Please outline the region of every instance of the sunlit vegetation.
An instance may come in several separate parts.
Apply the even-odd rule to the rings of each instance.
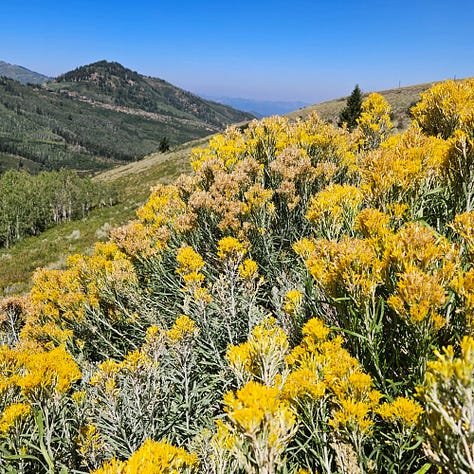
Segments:
[[[93,209],[100,206],[111,205],[115,202],[111,187],[103,183],[97,183],[86,177],[81,178],[73,171],[63,170],[56,172],[42,172],[36,176],[23,171],[10,170],[0,176],[0,245],[8,248],[15,242],[29,235],[36,235],[53,226],[79,218],[84,218]]]
[[[7,472],[143,473],[290,474],[321,473],[469,473],[473,471],[474,271],[472,263],[474,248],[473,172],[474,146],[474,80],[441,83],[425,93],[413,112],[413,121],[405,132],[392,136],[388,103],[377,94],[367,97],[355,130],[333,127],[314,115],[296,123],[277,117],[252,122],[244,131],[232,127],[191,152],[192,174],[180,177],[171,185],[157,185],[133,222],[114,231],[109,241],[97,244],[92,255],[70,255],[65,270],[41,269],[36,272],[32,290],[27,296],[6,298],[1,304],[0,417],[0,453]]]
[[[68,255],[75,253],[91,253],[96,242],[107,240],[111,229],[129,222],[135,217],[136,210],[146,202],[150,193],[150,188],[158,183],[169,184],[182,174],[190,172],[189,154],[193,148],[208,142],[208,138],[177,147],[168,153],[156,153],[142,160],[100,173],[91,179],[101,187],[112,187],[117,202],[112,206],[95,207],[86,217],[61,223],[44,231],[38,236],[25,237],[7,249],[0,249],[0,295],[5,296],[28,291],[31,287],[31,278],[37,267],[64,268]]]

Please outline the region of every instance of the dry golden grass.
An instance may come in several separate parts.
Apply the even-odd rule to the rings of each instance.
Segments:
[[[430,88],[435,83],[420,84],[381,91],[378,92],[384,96],[392,107],[393,121],[395,127],[398,131],[406,128],[409,122],[409,108],[419,100],[420,94]],[[346,104],[347,97],[341,98],[312,105],[293,112],[286,115],[291,119],[304,118],[315,110],[323,119],[336,124],[338,120],[339,113]],[[370,93],[364,93],[363,98],[367,97]]]

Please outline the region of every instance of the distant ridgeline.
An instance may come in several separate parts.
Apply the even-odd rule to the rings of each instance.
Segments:
[[[88,172],[102,170],[127,162],[137,160],[159,149],[164,137],[173,146],[223,130],[227,125],[253,118],[251,114],[238,111],[226,106],[201,99],[162,80],[143,76],[118,64],[102,61],[97,63],[81,67],[43,85],[25,85],[5,77],[0,77],[0,171],[21,166],[33,172],[65,168]]]
[[[7,63],[3,61],[0,61],[0,76],[4,76],[13,79],[23,84],[40,84],[48,81],[52,79],[52,78],[36,72],[30,70],[24,67]]]
[[[35,176],[23,171],[8,170],[0,178],[0,246],[8,247],[13,243],[29,235],[36,235],[53,226],[71,220],[84,217],[95,207],[114,203],[113,191],[104,183],[96,183],[88,177],[79,177],[76,172],[64,169],[60,171],[42,172]]]

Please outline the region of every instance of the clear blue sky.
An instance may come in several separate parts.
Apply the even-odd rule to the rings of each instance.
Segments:
[[[52,76],[101,59],[113,60],[141,73],[161,78],[193,92],[210,95],[275,100],[300,100],[312,103],[349,94],[357,82],[365,92],[417,83],[474,75],[474,0],[405,0],[387,1],[251,0],[226,1],[96,0],[0,0],[0,60],[19,65]]]

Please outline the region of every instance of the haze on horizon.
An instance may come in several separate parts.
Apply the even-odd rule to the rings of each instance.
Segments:
[[[0,9],[2,16],[0,60],[19,65],[49,76],[56,76],[71,69],[103,59],[118,62],[140,73],[160,78],[200,95],[238,97],[259,100],[318,102],[349,94],[357,82],[364,91],[380,90],[413,84],[474,75],[474,39],[472,35],[473,1],[452,0],[448,5],[440,0],[398,1],[340,1],[296,0],[290,3],[279,0],[229,2],[184,0],[176,3],[149,0],[125,1],[72,0],[63,2],[26,0],[22,2],[2,2]]]

